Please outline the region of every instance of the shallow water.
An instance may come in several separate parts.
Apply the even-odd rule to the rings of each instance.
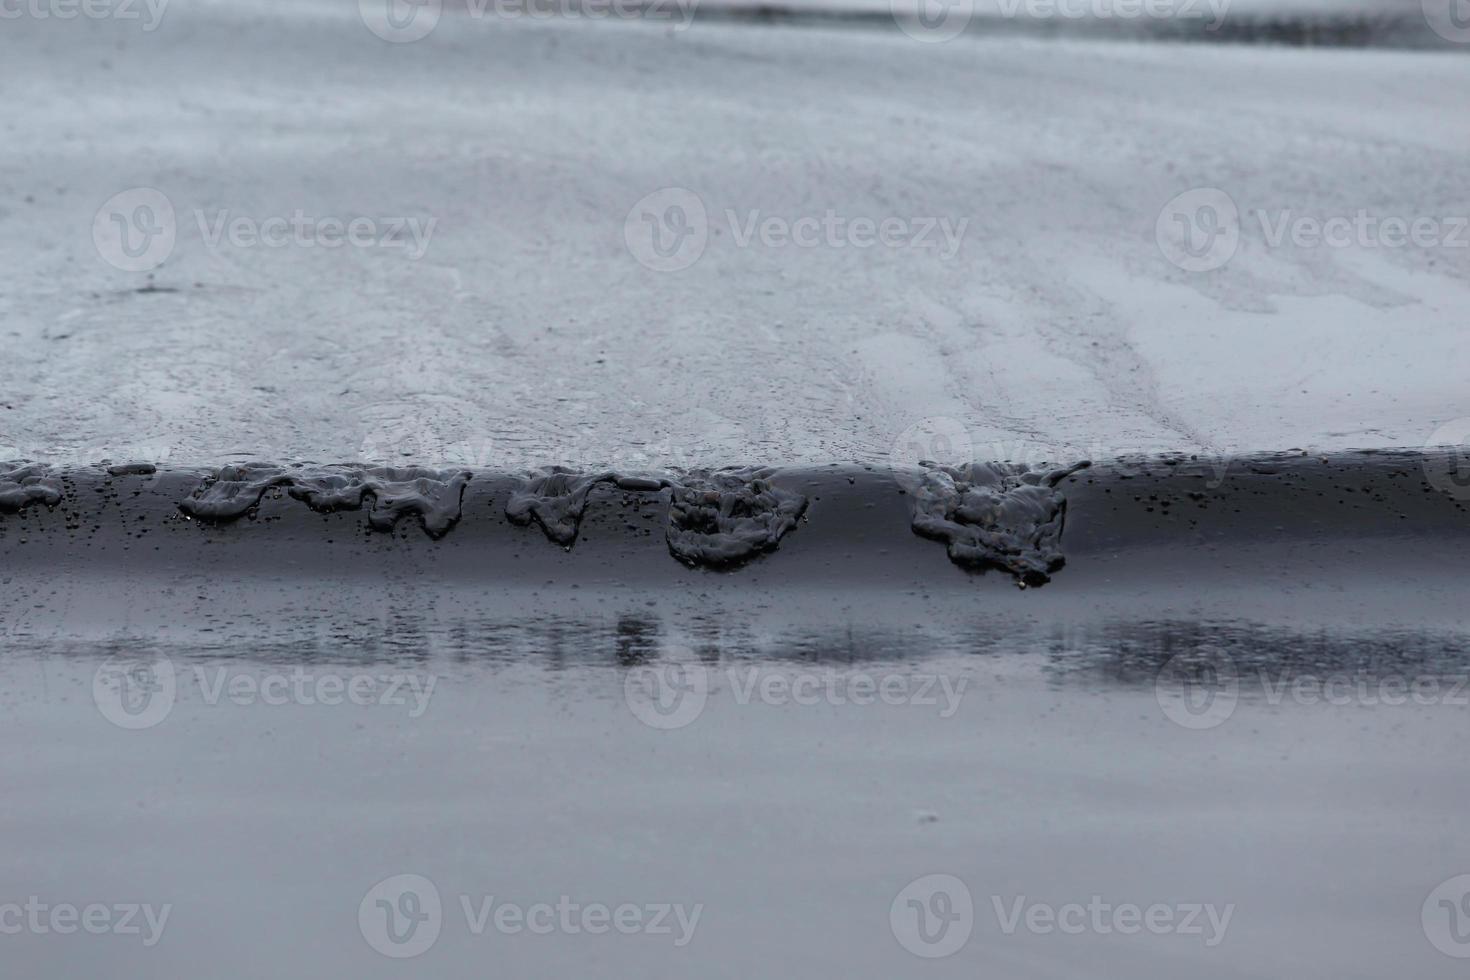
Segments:
[[[1210,727],[1194,727],[1178,696],[1115,668],[1059,673],[1049,655],[1012,650],[890,659],[722,658],[700,664],[709,682],[671,689],[703,695],[661,714],[652,700],[663,675],[645,673],[628,633],[578,630],[496,654],[425,650],[409,633],[399,655],[340,645],[310,656],[124,644],[120,652],[176,671],[167,703],[144,693],[140,714],[119,715],[106,650],[9,654],[1,665],[0,735],[12,746],[0,819],[9,838],[28,842],[0,853],[4,879],[50,903],[146,903],[171,909],[159,935],[6,935],[6,968],[20,975],[396,976],[426,970],[440,976],[539,975],[596,968],[609,974],[746,976],[768,971],[884,977],[921,968],[936,975],[1057,976],[1099,966],[1141,977],[1254,977],[1298,970],[1353,977],[1458,975],[1427,937],[1420,910],[1436,885],[1470,865],[1460,819],[1466,803],[1461,745],[1467,709],[1448,681],[1466,672],[1465,651],[1416,664],[1420,677],[1445,677],[1437,698],[1372,705],[1323,699],[1335,672],[1293,659],[1291,634],[1255,637],[1232,711]],[[1175,906],[1210,905],[1229,919],[1196,932],[1004,931],[1019,897],[1041,905]],[[691,931],[588,934],[577,917],[543,935],[509,925],[473,929],[487,896],[500,905],[680,905],[698,916]],[[931,949],[891,923],[892,907],[911,881],[936,873],[960,879],[974,908],[950,927],[966,941],[946,959],[919,960],[902,943]],[[441,902],[416,942],[439,930],[415,960],[390,959],[386,922],[358,915],[371,887],[403,873],[424,876]],[[1125,624],[1102,644],[1164,648],[1187,637]],[[1377,692],[1391,670],[1359,664],[1349,669]],[[341,693],[361,677],[359,704]],[[104,714],[145,725],[121,729]]]

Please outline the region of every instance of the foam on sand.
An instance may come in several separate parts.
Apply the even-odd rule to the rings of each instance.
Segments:
[[[804,495],[775,487],[769,481],[775,469],[694,470],[680,476],[670,475],[621,474],[611,471],[583,475],[558,466],[534,473],[506,502],[506,517],[522,527],[534,523],[554,542],[570,549],[577,537],[591,490],[602,483],[633,494],[668,491],[669,501],[666,517],[666,539],[671,555],[690,566],[733,567],[776,548],[782,536],[793,529],[808,505]]]
[[[1065,562],[1059,547],[1067,503],[1055,487],[1063,479],[1092,464],[1088,461],[1062,469],[1034,470],[1022,463],[976,463],[956,468],[927,463],[914,494],[913,530],[918,534],[945,542],[950,559],[961,566],[975,568],[995,567],[1010,572],[1022,586],[1044,585]]]
[[[367,510],[369,524],[374,530],[391,531],[403,517],[417,514],[426,533],[434,539],[442,536],[459,521],[462,494],[471,476],[470,471],[439,471],[416,467],[376,467],[342,466],[309,470],[292,470],[272,465],[225,466],[202,482],[194,493],[179,503],[179,509],[190,517],[219,522],[235,521],[256,509],[267,492],[278,488],[319,512]]]

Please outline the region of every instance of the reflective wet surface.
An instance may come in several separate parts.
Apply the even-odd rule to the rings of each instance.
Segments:
[[[27,846],[3,851],[4,900],[42,902],[38,927],[3,936],[7,967],[22,975],[358,976],[548,974],[597,964],[611,974],[748,976],[774,967],[807,973],[1055,976],[1099,967],[1146,977],[1251,977],[1301,969],[1351,977],[1457,975],[1452,913],[1429,901],[1432,890],[1470,865],[1463,824],[1469,659],[1463,638],[1425,633],[1304,633],[1241,622],[1126,623],[1024,640],[971,635],[960,649],[904,649],[894,636],[838,635],[678,642],[658,616],[630,613],[607,625],[470,623],[463,634],[425,636],[408,619],[368,648],[347,639],[279,649],[181,647],[131,638],[61,649],[22,643],[0,660],[0,735],[7,746],[0,825]],[[148,905],[136,934],[96,912],[97,935],[52,927],[52,907]],[[628,927],[599,931],[603,905]]]

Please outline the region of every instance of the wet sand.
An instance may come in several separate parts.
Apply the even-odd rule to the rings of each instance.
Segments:
[[[1015,480],[1006,488],[981,486],[976,528],[963,523],[964,497],[947,503],[956,534],[991,527],[973,562],[922,526],[930,504],[925,484],[940,468],[889,468],[858,464],[731,471],[737,491],[709,489],[709,471],[567,474],[562,503],[529,516],[520,501],[543,482],[533,474],[301,464],[137,472],[126,466],[69,470],[30,466],[0,471],[0,491],[55,494],[0,517],[10,636],[27,626],[44,636],[87,635],[92,624],[116,634],[118,608],[145,635],[164,627],[188,633],[239,613],[234,636],[242,640],[311,625],[319,617],[293,612],[305,582],[328,610],[355,592],[389,606],[395,589],[412,590],[416,616],[522,618],[529,598],[540,615],[578,617],[621,593],[694,620],[726,596],[732,621],[758,607],[761,621],[841,625],[851,617],[914,622],[942,630],[966,624],[975,611],[1058,622],[1103,617],[1258,618],[1266,622],[1458,625],[1469,500],[1455,481],[1456,454],[1372,451],[1348,454],[1277,453],[1238,458],[1154,457],[1016,469],[1060,473],[1053,492]],[[1052,574],[1034,581],[1023,558],[1055,549]],[[693,495],[713,501],[701,519],[670,503]],[[747,524],[768,535],[752,544],[735,539]],[[564,507],[579,492],[575,521]]]
[[[1470,303],[1465,247],[1272,247],[1256,212],[1270,218],[1463,217],[1470,135],[1459,125],[1470,68],[1464,53],[969,37],[932,45],[891,30],[785,29],[695,19],[682,31],[662,23],[443,17],[428,38],[392,45],[367,31],[355,3],[174,0],[152,33],[131,22],[11,20],[0,37],[3,94],[13,108],[0,144],[0,262],[12,272],[0,295],[0,458],[44,458],[71,467],[130,457],[178,467],[242,460],[449,460],[472,469],[918,461],[908,445],[942,434],[955,452],[943,461],[1424,446],[1443,423],[1463,415],[1462,312]],[[1238,251],[1219,269],[1194,273],[1169,262],[1156,239],[1158,221],[1175,195],[1212,186],[1229,195],[1242,219]],[[96,216],[115,194],[151,187],[172,201],[177,233],[163,265],[143,273],[110,266],[92,238]],[[210,236],[224,222],[294,218],[435,223],[424,247],[271,247]],[[688,268],[659,272],[626,234],[641,200],[672,187],[697,196],[707,216],[703,250]],[[822,220],[898,219],[915,233],[910,247],[815,247],[742,236],[752,222]],[[1409,17],[1419,2],[1371,8]]]

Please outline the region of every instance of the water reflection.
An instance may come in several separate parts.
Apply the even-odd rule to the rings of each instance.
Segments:
[[[1470,676],[1470,634],[1463,630],[1404,626],[1365,628],[1290,627],[1243,620],[1106,620],[1085,624],[985,623],[959,629],[917,626],[878,628],[849,624],[830,629],[774,625],[755,618],[700,613],[667,618],[652,608],[637,607],[598,618],[554,617],[439,620],[401,607],[381,619],[282,624],[235,622],[233,631],[199,635],[187,641],[123,634],[91,641],[31,634],[16,628],[5,639],[7,659],[162,655],[183,662],[231,662],[274,667],[295,665],[477,670],[508,664],[538,666],[551,674],[592,666],[628,668],[668,660],[697,660],[705,664],[740,663],[812,664],[839,671],[882,663],[919,665],[941,659],[1001,676],[1033,675],[1051,685],[1103,689],[1152,685],[1166,667],[1175,676],[1214,677],[1224,665],[1241,676],[1259,675],[1285,681],[1329,675],[1456,678]]]

